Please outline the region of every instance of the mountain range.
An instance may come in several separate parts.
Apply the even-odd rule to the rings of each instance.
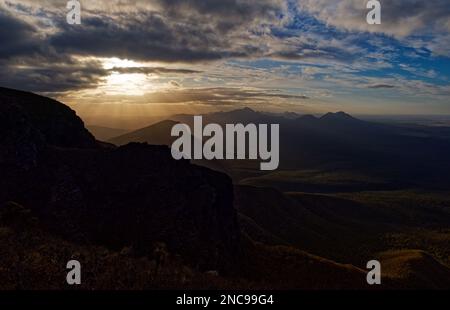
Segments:
[[[415,186],[439,189],[449,188],[450,180],[450,132],[444,129],[437,129],[432,127],[407,125],[399,126],[366,121],[355,118],[345,112],[327,113],[320,117],[311,115],[283,114],[272,114],[246,108],[227,112],[217,112],[203,115],[203,123],[217,123],[222,125],[230,123],[280,124],[280,171],[269,175],[258,171],[258,163],[254,161],[227,161],[221,163],[222,171],[227,173],[236,181],[241,181],[245,184],[262,185],[272,185],[284,191],[300,190],[321,192],[326,191],[352,191],[364,189],[376,189],[408,188]],[[174,115],[167,120],[149,126],[145,128],[110,139],[110,143],[121,145],[131,142],[147,142],[153,144],[171,145],[175,139],[170,135],[172,126],[177,122],[192,126],[193,115]],[[330,178],[326,185],[312,182],[304,183],[304,179],[315,179]],[[338,178],[340,182],[331,183],[333,178]]]

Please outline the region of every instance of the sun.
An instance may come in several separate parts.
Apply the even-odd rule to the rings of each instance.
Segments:
[[[115,58],[106,58],[101,60],[105,70],[110,70],[110,74],[105,79],[104,84],[99,87],[106,95],[117,95],[140,96],[144,95],[147,92],[154,89],[152,82],[156,77],[141,73],[125,73],[114,71],[114,69],[133,68],[139,68],[144,67],[147,65],[132,60]]]
[[[146,65],[132,60],[126,59],[122,59],[115,57],[111,58],[102,58],[101,61],[104,69],[109,70],[115,68],[123,68],[142,67]]]
[[[103,91],[107,94],[112,95],[119,95],[140,96],[144,95],[151,87],[151,82],[147,75],[143,74],[134,73],[130,74],[125,73],[125,74],[113,72],[105,78],[105,84],[101,87]]]

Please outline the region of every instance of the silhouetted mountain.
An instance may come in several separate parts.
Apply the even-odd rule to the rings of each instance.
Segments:
[[[319,119],[313,115],[304,115],[299,117],[298,116],[297,121],[302,122],[317,122]]]
[[[281,115],[261,112],[248,108],[243,108],[241,109],[227,111],[215,112],[202,115],[203,117],[204,123],[231,124],[240,123],[246,124],[251,123],[272,123],[283,120],[287,119]],[[185,124],[191,125],[193,121],[193,115],[188,115],[185,114],[181,115],[174,115],[169,118]]]
[[[92,147],[96,145],[95,138],[84,128],[84,124],[80,118],[68,107],[54,100],[29,93],[5,88],[0,88],[0,101],[2,104],[2,129],[12,131],[17,130],[19,121],[33,128],[37,129],[44,139],[47,144],[63,147]]]
[[[128,130],[115,128],[104,127],[102,126],[89,125],[85,127],[94,135],[96,139],[102,141],[106,141],[115,137],[117,137],[123,135],[128,132]]]
[[[171,145],[176,138],[172,137],[171,134],[172,127],[178,123],[174,121],[169,120],[165,120],[146,127],[126,134],[112,138],[108,142],[112,143],[116,145],[123,145],[132,142],[145,142],[154,145]]]
[[[421,128],[390,125],[365,121],[355,118],[344,112],[328,113],[319,118],[311,115],[305,115],[293,119],[284,117],[279,114],[270,114],[247,109],[234,110],[236,111],[212,113],[203,116],[203,122],[224,124],[231,123],[280,124],[280,170],[310,170],[323,171],[328,174],[332,173],[351,174],[358,175],[360,179],[375,179],[380,180],[384,188],[394,188],[410,186],[414,183],[421,186],[425,184],[443,188],[450,184],[450,173],[443,174],[442,171],[450,172],[450,135],[446,130],[421,127]],[[255,175],[252,171],[259,165],[250,162],[246,163],[242,162],[232,162],[228,170],[235,180]],[[184,114],[181,118],[173,117],[178,121],[191,125],[193,117]],[[366,182],[350,186],[347,190],[352,190],[364,188]],[[315,190],[311,187],[300,187],[296,190]]]
[[[95,140],[72,110],[53,100],[27,93],[4,89],[0,89],[0,122],[1,126],[0,145],[0,170],[1,178],[0,201],[15,201],[31,209],[51,230],[68,239],[80,242],[106,245],[112,248],[131,246],[137,251],[144,253],[151,250],[156,242],[164,242],[172,252],[181,254],[186,260],[199,267],[214,269],[232,264],[238,247],[239,235],[233,203],[232,183],[227,176],[210,170],[192,165],[187,161],[176,161],[172,159],[169,148],[139,144],[132,144],[119,148],[104,147]]]
[[[344,112],[340,111],[341,112],[331,113],[327,113],[320,118],[321,120],[330,121],[356,121],[357,119],[348,114]]]
[[[293,112],[285,112],[281,115],[284,117],[288,119],[295,119],[301,117],[301,115],[297,113]]]
[[[214,119],[220,120],[221,119],[225,120],[230,119],[236,119],[234,120],[244,119],[248,121],[255,120],[259,118],[262,114],[251,109],[247,107],[241,109],[224,112],[215,112],[208,115],[209,118]]]

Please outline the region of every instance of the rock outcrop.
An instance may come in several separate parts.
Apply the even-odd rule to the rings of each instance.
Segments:
[[[144,255],[152,251],[155,244],[163,242],[171,253],[179,254],[189,264],[202,269],[225,269],[232,261],[238,248],[239,232],[233,202],[233,190],[231,180],[223,174],[182,161],[173,160],[167,147],[133,144],[117,148],[99,143],[84,127],[83,123],[70,108],[54,100],[24,92],[0,88],[0,191],[0,202],[15,201],[30,209],[48,229],[69,240],[82,243],[103,245],[116,249],[131,247],[137,252]]]

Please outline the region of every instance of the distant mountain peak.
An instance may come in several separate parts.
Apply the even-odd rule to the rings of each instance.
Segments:
[[[354,118],[349,114],[347,113],[342,111],[338,111],[340,112],[336,112],[335,115],[342,117],[347,117]]]
[[[224,112],[218,112],[220,115],[220,113],[229,114],[239,114],[243,115],[254,114],[261,113],[259,112],[254,110],[248,107],[244,107],[242,108],[236,109]]]
[[[160,126],[169,126],[171,127],[179,123],[180,122],[175,121],[168,119],[170,120],[163,120],[159,122],[157,122],[153,124],[146,127],[147,128],[155,127]]]
[[[118,145],[124,145],[131,142],[144,142],[155,145],[169,145],[172,143],[171,130],[173,126],[179,123],[179,122],[171,120],[164,120],[143,128],[127,133],[123,135],[112,138],[108,142]]]
[[[285,111],[287,112],[282,113],[282,115],[284,118],[291,119],[295,119],[300,117],[301,115],[295,112]]]
[[[299,119],[297,120],[310,121],[315,121],[319,119],[313,115],[309,114],[305,114],[307,115],[303,115],[296,119]]]
[[[259,112],[247,107],[243,107],[245,108],[241,108],[227,111],[214,112],[208,115],[213,121],[221,123],[225,121],[225,122],[238,121],[252,121],[264,115],[263,113]]]
[[[333,113],[331,112],[327,113],[320,118],[320,119],[327,120],[356,120],[354,117],[342,111],[338,111],[340,112]]]
[[[236,110],[236,111],[247,112],[256,112],[256,111],[248,107],[244,107],[244,108]]]

